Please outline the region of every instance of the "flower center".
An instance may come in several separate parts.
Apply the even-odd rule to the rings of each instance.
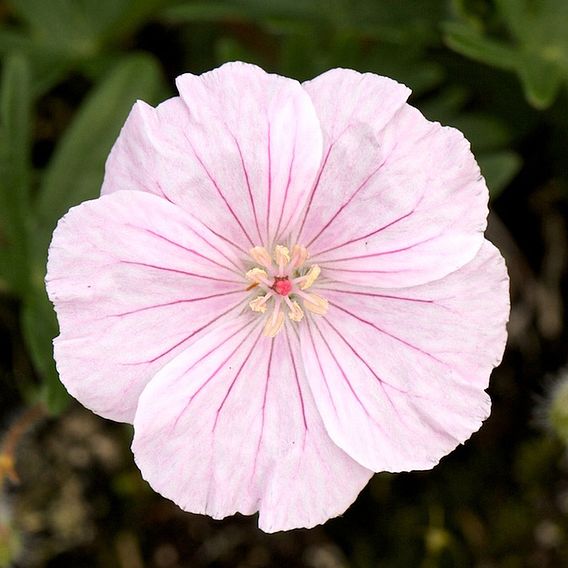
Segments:
[[[276,277],[273,285],[273,289],[279,294],[283,296],[288,296],[293,289],[293,285],[290,281],[287,276],[285,277]]]
[[[256,295],[249,303],[250,310],[263,314],[267,313],[264,334],[272,338],[282,329],[286,316],[293,322],[300,322],[304,316],[304,310],[308,310],[314,314],[323,315],[328,311],[328,301],[316,294],[305,292],[312,286],[319,276],[321,271],[318,265],[305,266],[309,256],[307,249],[300,245],[295,245],[291,251],[285,246],[277,245],[271,255],[265,247],[255,247],[249,251],[255,265],[246,274],[247,279],[251,281],[250,290],[261,291],[261,295]]]

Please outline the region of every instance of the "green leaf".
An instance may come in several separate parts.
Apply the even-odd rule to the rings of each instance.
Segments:
[[[15,54],[5,59],[0,97],[0,122],[3,134],[0,144],[0,158],[4,173],[9,175],[9,182],[12,187],[11,195],[14,205],[10,213],[27,210],[29,194],[30,156],[30,146],[31,82],[28,61],[21,54]]]
[[[24,336],[35,365],[43,380],[45,402],[54,413],[65,405],[68,396],[59,381],[53,361],[52,350],[52,339],[57,333],[57,325],[52,307],[47,298],[43,287],[46,253],[51,233],[57,221],[72,205],[97,196],[102,181],[105,160],[132,105],[138,97],[151,101],[159,96],[163,87],[160,70],[152,57],[144,55],[133,55],[123,60],[97,85],[79,110],[73,122],[63,137],[45,174],[35,209],[34,254],[33,268],[35,276],[33,290],[27,295],[22,311],[22,323]]]
[[[35,43],[54,51],[58,50],[73,60],[85,59],[99,54],[106,43],[116,40],[130,33],[145,21],[155,10],[168,4],[171,0],[9,0],[15,11],[29,26]]]
[[[78,3],[71,0],[51,0],[47,2],[40,0],[9,0],[16,14],[29,25],[32,36],[37,42],[54,47],[64,46],[68,49],[72,46],[78,52],[83,51],[85,45],[90,44],[92,39],[90,31],[87,26],[78,9]]]
[[[527,25],[531,20],[535,24],[534,18],[535,14],[531,13],[529,18],[525,17],[528,6],[523,6],[525,0],[496,0],[495,3],[500,13],[502,18],[506,23],[514,38],[521,41],[530,34],[530,28],[527,30]],[[533,8],[536,2],[531,2]],[[533,12],[532,8],[529,12]],[[538,1],[542,3],[543,0]]]
[[[449,124],[459,129],[471,143],[474,153],[486,152],[502,148],[508,145],[511,141],[511,134],[506,123],[495,116],[483,113],[474,113],[472,112],[459,115],[452,119]]]
[[[218,41],[215,47],[215,53],[217,60],[221,63],[227,61],[240,61],[261,64],[257,56],[238,41],[229,37],[221,37]],[[265,61],[263,66],[267,66]]]
[[[29,294],[22,307],[21,316],[21,325],[24,339],[36,370],[42,379],[42,383],[39,395],[51,413],[58,414],[65,408],[69,401],[69,396],[60,381],[53,358],[53,339],[58,333],[58,326],[52,306],[48,299],[42,281],[35,288],[33,293]]]
[[[488,186],[491,198],[494,199],[504,190],[521,168],[522,162],[521,158],[513,151],[503,151],[477,156],[481,171],[485,178]]]
[[[8,53],[18,51],[24,51],[28,49],[33,45],[33,41],[25,34],[15,30],[3,28],[4,29],[0,29],[0,53]]]
[[[504,21],[515,39],[520,45],[529,46],[537,51],[540,50],[545,51],[550,47],[559,51],[564,51],[564,56],[568,55],[568,35],[566,31],[568,27],[568,3],[564,0],[496,0],[496,4]]]
[[[538,109],[544,109],[551,105],[557,96],[563,83],[568,82],[568,2],[564,0],[496,0],[496,6],[503,24],[508,30],[512,43],[506,44],[483,36],[476,26],[459,23],[446,23],[444,27],[448,45],[461,54],[496,67],[515,71],[521,80],[526,98],[531,105]]]
[[[231,19],[261,21],[265,21],[273,18],[291,20],[328,20],[334,15],[334,10],[321,10],[324,2],[320,0],[313,0],[309,3],[302,0],[272,0],[268,2],[264,0],[223,0],[219,1],[205,2],[201,1],[184,3],[167,9],[164,14],[169,21],[182,22],[209,21],[215,21]],[[342,4],[336,0],[333,7],[337,9],[337,4]]]
[[[131,55],[118,63],[94,89],[80,108],[74,120],[61,140],[45,174],[35,208],[34,249],[32,284],[30,293],[26,296],[22,312],[22,323],[24,336],[37,370],[43,378],[43,396],[48,407],[54,412],[59,411],[67,402],[67,395],[59,381],[53,361],[52,340],[57,334],[57,325],[53,309],[47,298],[43,283],[48,244],[57,221],[71,206],[98,195],[103,177],[105,160],[134,102],[139,98],[152,102],[162,94],[164,89],[160,69],[150,55]]]
[[[530,104],[536,108],[541,110],[550,106],[554,101],[560,89],[562,82],[562,76],[560,68],[553,63],[544,60],[540,57],[530,54],[525,54],[519,63],[518,72],[522,82],[526,97]]]
[[[3,250],[1,258],[0,273],[9,288],[16,292],[24,293],[25,289],[27,265],[28,261],[26,237],[29,214],[30,165],[31,82],[28,62],[24,56],[17,54],[5,58],[0,87],[0,228],[2,232],[0,246]]]
[[[27,58],[30,69],[30,74],[33,78],[31,86],[34,98],[42,95],[63,77],[65,73],[73,64],[73,59],[69,53],[50,45],[46,45],[37,39],[10,29],[0,29],[0,54],[10,55],[16,51]]]
[[[445,32],[445,40],[449,47],[461,54],[472,59],[500,68],[510,70],[516,68],[517,58],[515,49],[505,44],[485,37],[471,26],[455,23],[447,23],[442,26]]]
[[[61,48],[74,53],[78,56],[96,53],[99,47],[98,41],[100,32],[115,19],[117,13],[121,10],[125,0],[30,0],[9,0],[14,10],[29,26],[34,37],[43,44]]]
[[[468,101],[468,92],[464,87],[452,85],[443,89],[440,93],[419,104],[420,109],[427,118],[432,121],[437,121],[445,125],[453,124],[454,119],[460,110]]]
[[[98,196],[103,177],[105,160],[132,106],[138,98],[153,102],[164,90],[160,69],[153,58],[148,55],[131,55],[119,63],[94,89],[80,108],[73,122],[62,138],[51,161],[41,185],[36,210],[36,219],[38,243],[43,255],[57,221],[71,206]]]
[[[212,1],[210,2],[195,2],[177,5],[165,10],[164,15],[168,21],[178,23],[186,23],[204,21],[208,21],[241,20],[247,16],[238,6],[232,6],[225,2],[218,2]]]
[[[170,4],[174,0],[122,0],[122,10],[116,14],[113,20],[107,23],[103,32],[101,29],[101,43],[115,41],[120,38],[127,36],[148,20],[154,13]],[[93,9],[96,14],[97,8],[98,0],[91,0],[93,3]],[[114,0],[108,0],[111,5]]]

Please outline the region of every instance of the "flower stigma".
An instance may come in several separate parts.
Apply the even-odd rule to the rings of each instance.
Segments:
[[[273,337],[282,329],[287,315],[291,322],[300,322],[304,317],[306,309],[316,315],[324,315],[328,309],[328,303],[326,299],[314,293],[306,292],[317,280],[321,272],[320,267],[315,264],[308,267],[304,266],[309,257],[308,251],[305,247],[295,244],[291,251],[286,246],[276,245],[272,254],[264,247],[257,246],[251,249],[250,254],[255,264],[260,265],[252,268],[246,273],[246,277],[251,283],[247,290],[255,290],[256,296],[249,302],[249,306],[252,311],[264,314],[268,312],[264,329],[264,336]]]

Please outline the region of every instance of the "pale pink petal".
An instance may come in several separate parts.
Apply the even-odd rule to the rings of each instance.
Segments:
[[[244,250],[274,241],[277,234],[285,234],[295,225],[317,172],[321,158],[322,137],[319,123],[309,96],[296,81],[267,73],[255,66],[242,63],[231,63],[199,76],[187,74],[179,77],[176,84],[182,96],[168,100],[154,109],[140,102],[135,106],[107,162],[103,193],[124,189],[136,189],[153,192],[172,201],[198,216],[210,228]]]
[[[409,90],[386,78],[344,70],[333,70],[305,84],[305,88],[312,98],[324,132],[323,167],[317,182],[312,189],[301,227],[299,241],[309,249],[312,257],[330,278],[366,285],[389,287],[401,287],[419,284],[443,277],[471,260],[481,245],[486,222],[488,191],[468,144],[459,131],[427,121],[418,110],[404,103]]]
[[[240,261],[232,255],[233,249],[206,229],[180,208],[151,194],[134,191],[122,191],[74,207],[58,224],[49,252],[47,290],[58,314],[61,335],[54,342],[56,360],[61,379],[71,394],[97,413],[116,420],[132,421],[140,392],[158,369],[183,349],[198,332],[208,328],[229,312],[234,313],[247,298],[245,281]]]
[[[350,458],[332,442],[325,430],[309,389],[300,371],[299,351],[294,334],[286,330],[273,339],[262,336],[262,326],[245,319],[236,319],[203,337],[163,368],[142,393],[134,423],[135,432],[133,446],[136,461],[143,475],[153,488],[186,510],[221,518],[238,512],[249,514],[259,511],[259,526],[268,532],[316,525],[342,513],[354,500],[373,473]]]
[[[507,275],[503,260],[494,246],[486,241],[477,256],[458,271],[438,281],[419,286],[394,290],[357,287],[336,284],[322,285],[317,291],[329,300],[329,314],[309,322],[301,331],[302,355],[311,389],[328,431],[335,442],[361,464],[375,471],[397,471],[430,468],[478,429],[490,411],[490,400],[485,391],[492,368],[500,362],[506,339],[506,323],[509,311]]]

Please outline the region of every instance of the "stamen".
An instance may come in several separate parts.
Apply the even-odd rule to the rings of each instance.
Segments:
[[[274,337],[281,329],[284,323],[285,315],[280,309],[281,304],[281,300],[277,300],[275,304],[274,310],[272,314],[267,319],[264,329],[264,335],[270,337]]]
[[[314,284],[321,274],[321,268],[316,264],[302,268],[309,257],[308,251],[304,246],[296,244],[289,250],[285,245],[274,245],[272,257],[264,246],[256,246],[250,250],[251,257],[257,265],[246,272],[246,278],[251,283],[246,289],[247,291],[257,287],[262,295],[256,296],[249,302],[249,306],[252,311],[265,314],[264,335],[270,337],[275,337],[282,329],[287,318],[292,322],[299,323],[306,317],[306,310],[317,315],[323,315],[327,313],[329,305],[327,300],[317,294],[307,292]],[[302,275],[297,275],[300,268]]]
[[[249,251],[252,257],[256,263],[269,269],[272,267],[272,259],[265,247],[256,246]]]
[[[290,256],[289,249],[286,247],[281,245],[277,245],[274,250],[274,257],[279,269],[279,274],[281,277],[284,273],[284,268],[290,261]]]
[[[278,264],[282,263],[286,264],[290,262],[290,253],[287,247],[281,245],[277,245],[274,251],[274,255],[275,259]]]
[[[268,275],[266,271],[256,267],[250,270],[245,274],[246,278],[258,284],[261,283],[267,279]]]
[[[324,315],[327,313],[329,306],[328,301],[324,298],[316,294],[301,294],[304,299],[303,304],[305,308],[317,315]]]
[[[272,294],[268,294],[264,296],[259,296],[255,298],[249,302],[249,306],[253,311],[262,313],[266,312],[267,307],[266,304],[267,300],[272,296]]]
[[[311,267],[304,277],[300,284],[300,289],[305,290],[311,287],[320,275],[321,271],[320,267],[317,265],[312,265]]]
[[[309,254],[306,248],[297,244],[292,247],[292,254],[291,269],[296,269],[301,267],[309,257]]]
[[[292,321],[298,322],[302,320],[304,316],[304,312],[296,301],[291,301],[286,297],[286,302],[290,309],[288,316]]]

